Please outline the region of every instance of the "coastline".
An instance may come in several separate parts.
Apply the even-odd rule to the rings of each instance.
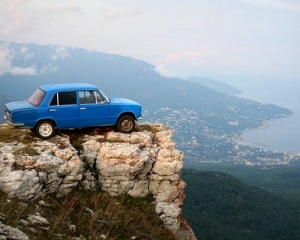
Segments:
[[[260,147],[271,151],[280,152],[285,152],[300,153],[300,145],[298,144],[300,136],[300,127],[297,126],[300,121],[300,114],[295,113],[288,116],[278,118],[263,122],[262,125],[257,128],[247,129],[240,133],[236,140],[236,144],[246,145],[252,147]]]

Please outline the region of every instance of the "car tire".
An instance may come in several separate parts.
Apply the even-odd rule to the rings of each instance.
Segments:
[[[55,127],[53,123],[49,121],[42,121],[38,123],[35,129],[35,132],[38,137],[42,139],[48,139],[54,136],[55,134]]]
[[[127,116],[127,115],[122,117],[118,120],[117,125],[117,130],[122,133],[130,133],[134,130],[135,126],[135,121],[131,116]]]

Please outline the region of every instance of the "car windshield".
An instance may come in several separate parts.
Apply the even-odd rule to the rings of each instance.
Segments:
[[[39,88],[38,88],[31,96],[28,100],[28,102],[37,107],[38,106],[39,106],[45,95],[45,92]]]

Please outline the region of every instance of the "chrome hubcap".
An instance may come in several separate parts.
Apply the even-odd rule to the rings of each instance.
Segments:
[[[50,125],[46,123],[45,123],[41,125],[39,129],[39,133],[43,136],[45,137],[50,136],[53,130],[52,129],[51,125]]]
[[[133,122],[129,120],[124,120],[121,125],[123,131],[130,131],[131,130],[133,126]]]

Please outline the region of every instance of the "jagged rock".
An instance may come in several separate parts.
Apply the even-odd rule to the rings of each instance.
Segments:
[[[14,228],[10,226],[8,226],[4,224],[0,221],[0,239],[7,239],[24,240],[29,240],[28,236],[17,228]]]
[[[27,221],[32,225],[45,226],[49,226],[49,224],[48,220],[42,217],[43,216],[35,215],[30,215],[27,217]]]
[[[38,153],[34,156],[13,154],[19,149],[24,148],[24,144],[20,144],[9,147],[4,143],[0,143],[0,188],[7,193],[9,197],[16,197],[26,199],[35,199],[49,193],[57,193],[60,195],[64,195],[70,192],[78,185],[82,178],[82,174],[84,167],[84,163],[79,157],[76,150],[70,143],[68,137],[60,137],[56,136],[55,141],[46,141],[38,140],[27,145],[28,148],[33,148]]]
[[[67,135],[62,135],[46,141],[36,138],[30,143],[0,143],[0,189],[6,192],[8,196],[31,200],[36,199],[50,193],[55,193],[59,196],[68,194],[79,185],[82,189],[91,190],[97,186],[106,191],[112,196],[128,194],[134,197],[143,197],[149,194],[153,195],[156,206],[156,212],[166,227],[175,233],[180,231],[180,224],[181,206],[183,202],[185,183],[181,180],[180,175],[183,164],[183,153],[175,148],[175,144],[172,139],[172,130],[161,124],[151,125],[153,131],[142,131],[125,134],[111,131],[101,135],[82,135],[81,140],[81,149],[77,150],[72,146]],[[39,216],[29,216],[28,222],[47,226],[47,220]],[[34,154],[20,154],[20,149],[24,149],[24,147],[34,149]]]
[[[83,176],[82,178],[82,182],[81,180],[80,185],[83,189],[87,190],[91,190],[95,189],[96,185],[97,187],[97,182],[96,178],[92,172],[89,171],[91,170],[87,170],[87,172],[85,172],[81,175]]]

